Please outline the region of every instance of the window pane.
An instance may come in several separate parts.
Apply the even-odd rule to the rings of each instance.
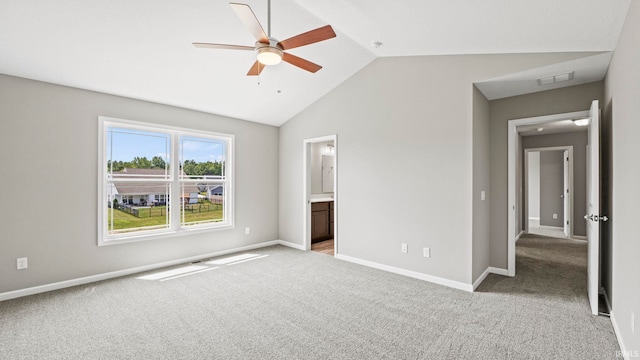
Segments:
[[[225,140],[206,138],[184,136],[180,138],[180,148],[181,178],[198,179],[223,179],[225,175],[226,147],[227,144]]]
[[[169,208],[168,204],[170,184],[166,182],[161,182],[153,181],[151,182],[139,181],[133,182],[110,182],[107,187],[107,205],[108,209],[107,224],[107,233],[111,235],[169,228]]]
[[[181,183],[181,224],[184,226],[206,224],[225,221],[224,210],[225,206],[224,185],[221,183],[198,182]]]
[[[225,221],[225,194],[224,189],[227,140],[189,136],[181,136],[180,141],[180,154],[181,172],[180,176],[181,200],[181,224],[185,226],[205,224]]]
[[[121,178],[125,177],[132,178],[169,178],[169,164],[170,144],[171,138],[169,134],[158,133],[154,132],[123,128],[109,127],[107,130],[107,176],[111,178],[111,175],[116,174]]]
[[[112,235],[170,228],[170,218],[168,210],[168,201],[170,190],[169,158],[171,142],[171,136],[167,134],[128,128],[107,127],[107,156],[107,234]]]

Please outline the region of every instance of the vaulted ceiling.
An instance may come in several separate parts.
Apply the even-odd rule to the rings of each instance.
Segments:
[[[337,34],[336,38],[291,50],[293,54],[324,66],[315,75],[285,63],[266,68],[259,77],[249,77],[245,74],[256,59],[252,52],[193,48],[192,42],[204,42],[251,45],[256,41],[225,0],[129,0],[0,0],[0,73],[166,104],[278,126],[294,116],[378,57],[427,55],[555,52],[614,51],[631,0],[472,0],[466,1],[420,0],[378,1],[362,0],[272,0],[271,34],[280,40],[328,24],[332,25]],[[491,99],[541,90],[532,85],[536,78],[576,68],[574,79],[556,87],[600,80],[604,76],[611,54],[605,53],[591,58],[488,80],[476,85]],[[250,5],[263,27],[267,28],[267,0],[234,0]]]

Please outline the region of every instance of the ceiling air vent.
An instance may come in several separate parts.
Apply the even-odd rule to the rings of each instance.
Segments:
[[[573,71],[571,72],[563,73],[549,76],[537,79],[537,82],[539,86],[548,85],[560,82],[568,81],[573,79],[574,77],[574,73]]]

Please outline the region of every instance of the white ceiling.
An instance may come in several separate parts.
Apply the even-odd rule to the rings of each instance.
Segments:
[[[614,49],[631,0],[490,0],[478,1],[412,0],[384,1],[356,0],[272,0],[272,35],[281,40],[327,24],[334,26],[337,38],[291,50],[293,54],[324,66],[317,74],[311,74],[285,63],[265,69],[259,78],[245,76],[255,57],[251,52],[193,48],[192,41],[250,45],[255,41],[225,1],[217,0],[0,0],[0,73],[161,103],[273,125],[281,125],[379,56],[597,51],[609,52]],[[524,90],[518,86],[500,91],[494,90],[556,69],[545,68],[484,82],[492,97],[512,96]],[[593,78],[604,75],[610,54],[574,62]],[[266,0],[235,0],[249,4],[266,29]],[[371,41],[379,41],[384,44],[378,48],[371,47]]]
[[[500,99],[507,97],[538,92],[603,80],[612,56],[612,51],[600,54],[586,57],[542,67],[479,82],[475,83],[476,87],[490,100]],[[539,85],[537,79],[544,78],[551,75],[564,74],[566,73],[573,73],[573,79],[568,81],[545,85]]]

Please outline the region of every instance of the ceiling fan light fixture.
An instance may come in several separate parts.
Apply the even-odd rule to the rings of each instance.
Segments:
[[[572,119],[575,125],[578,126],[585,126],[589,124],[589,119],[587,118],[583,118],[585,119]]]
[[[268,46],[257,49],[257,59],[261,64],[266,65],[275,65],[279,64],[282,60],[283,55],[283,51],[276,47]]]

